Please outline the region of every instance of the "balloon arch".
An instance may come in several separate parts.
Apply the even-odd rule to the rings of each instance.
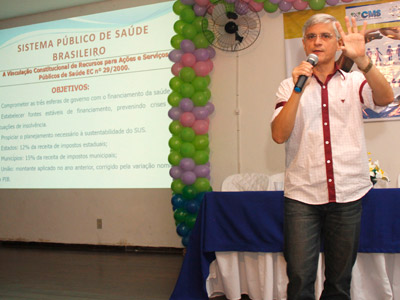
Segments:
[[[167,159],[171,165],[170,174],[173,180],[171,186],[173,194],[171,201],[178,235],[182,238],[182,244],[187,247],[192,229],[194,225],[205,192],[212,190],[210,183],[209,142],[209,116],[214,112],[214,105],[210,102],[211,92],[208,87],[210,83],[209,73],[214,69],[212,59],[217,55],[211,44],[214,38],[213,32],[207,30],[208,24],[204,14],[211,13],[216,4],[224,4],[228,10],[244,15],[250,10],[258,12],[264,9],[267,13],[272,13],[278,10],[285,12],[292,9],[301,10],[308,8],[315,10],[320,10],[327,4],[332,6],[338,4],[339,0],[195,0],[177,0],[173,5],[173,12],[180,17],[174,24],[175,35],[171,39],[171,44],[174,49],[169,53],[169,58],[173,63],[171,70],[173,76],[168,83],[172,91],[167,98],[171,107],[168,114],[172,121],[169,126],[169,130],[172,135],[169,141],[170,153]],[[354,0],[340,0],[347,3]]]

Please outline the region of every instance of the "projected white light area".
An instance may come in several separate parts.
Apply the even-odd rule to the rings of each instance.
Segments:
[[[168,84],[171,67],[168,54],[171,50],[170,42],[176,17],[172,10],[172,1],[151,5],[8,29],[0,30],[0,140],[1,144],[0,167],[0,188],[168,188],[170,184],[168,157],[169,122],[167,97],[170,92]]]

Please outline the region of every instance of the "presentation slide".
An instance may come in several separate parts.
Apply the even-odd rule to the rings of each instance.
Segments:
[[[174,35],[173,25],[177,18],[172,9],[173,1],[14,28],[0,31],[0,124],[1,158],[0,189],[100,188],[170,188],[168,155],[169,151],[168,141],[170,137],[168,111],[169,80],[172,76],[168,55],[171,50],[170,39]]]

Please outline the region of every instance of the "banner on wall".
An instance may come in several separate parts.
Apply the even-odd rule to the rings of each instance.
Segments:
[[[285,52],[286,62],[286,71],[287,77],[291,76],[292,71],[301,61],[306,59],[302,43],[302,27],[306,20],[314,14],[319,13],[326,13],[332,15],[338,19],[344,29],[345,27],[344,16],[355,17],[358,26],[362,25],[364,21],[367,21],[366,41],[366,53],[392,86],[395,97],[395,101],[379,114],[369,109],[363,110],[363,117],[365,121],[400,120],[400,20],[400,1],[373,1],[347,5],[327,7],[319,11],[310,10],[287,13],[283,14],[284,22],[285,48],[291,50]],[[353,66],[353,70],[357,70],[357,66]],[[337,58],[341,55],[339,51]]]

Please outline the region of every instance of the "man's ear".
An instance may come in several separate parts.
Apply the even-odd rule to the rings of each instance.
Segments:
[[[340,38],[338,41],[338,46],[342,47],[344,44],[343,40]]]

